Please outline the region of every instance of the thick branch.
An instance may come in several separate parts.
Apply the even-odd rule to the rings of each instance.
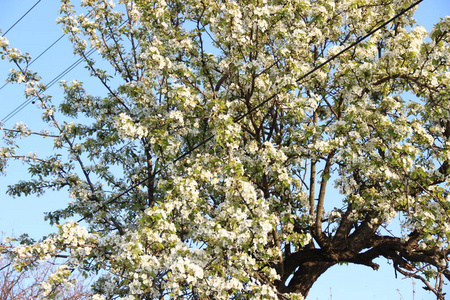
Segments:
[[[322,236],[322,217],[324,210],[324,205],[325,195],[327,183],[330,177],[331,161],[333,157],[335,152],[333,150],[327,157],[325,166],[322,175],[322,179],[318,199],[316,215],[315,226],[315,237],[317,238],[319,245],[323,246],[325,242]]]
[[[316,170],[316,162],[314,161],[311,162],[310,177],[310,188],[309,199],[310,211],[310,215],[313,216],[315,212],[315,202],[314,204],[315,196],[315,190]]]

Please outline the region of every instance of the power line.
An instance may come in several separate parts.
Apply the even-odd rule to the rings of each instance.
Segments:
[[[8,28],[6,32],[2,34],[2,38],[3,37],[13,28],[25,17],[28,13],[36,7],[39,2],[41,2],[41,0],[38,1],[24,14],[12,25]]]
[[[324,62],[315,67],[302,76],[296,80],[297,83],[309,76],[344,53],[375,33],[380,30],[388,24],[393,21],[400,17],[413,8],[422,2],[424,0],[418,0],[410,6],[379,26],[372,30],[364,36],[360,37],[354,42],[338,53],[334,55],[328,59]],[[130,187],[113,198],[101,204],[101,207],[95,210],[91,213],[92,215],[98,212],[99,210],[104,208],[105,206],[114,202],[140,185],[144,183],[160,173],[161,169],[159,169],[153,174],[148,176],[144,179],[130,186]],[[276,93],[271,96],[254,107],[244,114],[236,118],[234,118],[234,122],[238,122],[270,101],[278,95]],[[211,135],[188,151],[177,157],[173,162],[177,162],[193,152],[195,150],[201,147],[207,143],[215,137],[215,135]],[[86,219],[87,215],[78,220],[78,223]]]
[[[30,62],[29,66],[31,65],[37,60],[50,49],[57,43],[66,35],[64,34],[63,34],[49,46],[35,58]]]

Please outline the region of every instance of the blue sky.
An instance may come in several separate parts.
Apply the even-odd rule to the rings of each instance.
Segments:
[[[321,276],[311,291],[308,300],[321,300],[398,299],[402,300],[413,299],[418,300],[435,299],[432,295],[422,289],[420,281],[413,285],[412,279],[404,279],[399,275],[396,280],[392,266],[386,264],[384,260],[380,259],[381,268],[377,273],[366,267],[353,265],[334,267]],[[12,198],[5,194],[6,186],[19,180],[28,178],[25,167],[20,163],[10,164],[6,177],[0,177],[0,231],[7,235],[19,235],[26,232],[36,239],[53,231],[51,227],[43,221],[43,212],[61,208],[69,201],[65,193],[50,192],[41,197]],[[41,0],[33,10],[6,35],[11,45],[36,57],[63,34],[55,21],[58,16],[59,1]],[[73,53],[69,42],[63,38],[30,67],[37,71],[47,84],[78,59]],[[431,30],[433,24],[440,18],[450,14],[450,0],[424,0],[415,14],[419,24]],[[4,32],[38,1],[36,0],[21,0],[19,6],[17,1],[0,0],[0,28]],[[24,102],[23,87],[16,85],[8,85],[0,90],[0,120],[2,120],[11,112]],[[10,128],[14,123],[23,121],[34,130],[42,129],[43,124],[40,120],[40,110],[30,103],[7,121],[5,127]],[[80,65],[63,78],[68,81],[76,79],[87,83],[87,91],[100,95],[104,93],[95,80],[89,79],[88,72]],[[32,151],[43,153],[51,151],[52,139],[29,138],[22,147],[23,154]],[[0,60],[0,87],[2,86],[9,69],[14,66]],[[56,103],[63,96],[56,83],[49,91]],[[450,287],[446,288],[450,295]]]

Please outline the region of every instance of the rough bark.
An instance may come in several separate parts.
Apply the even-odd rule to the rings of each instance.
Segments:
[[[442,270],[441,274],[442,278],[450,279],[450,273],[444,265],[450,254],[450,249],[445,250],[438,247],[431,249],[420,249],[417,245],[422,236],[416,231],[411,232],[407,239],[401,239],[397,237],[378,235],[377,230],[380,225],[374,224],[369,216],[355,228],[351,226],[346,217],[349,214],[344,214],[341,224],[333,237],[327,237],[324,232],[320,238],[326,241],[324,248],[317,248],[312,244],[292,253],[287,252],[283,263],[281,279],[276,283],[279,293],[300,293],[306,297],[317,279],[331,267],[339,263],[351,263],[368,266],[376,271],[380,266],[372,261],[379,257],[384,257],[392,262],[395,270],[401,274],[421,280],[425,284],[425,288],[435,293],[438,299],[444,299],[441,291],[433,287],[423,278],[416,274],[417,268],[416,263],[423,263]]]
[[[278,288],[280,292],[285,293],[301,293],[305,298],[309,292],[313,285],[322,274],[335,264],[334,262],[320,261],[313,261],[300,264],[290,280],[287,284],[280,283]]]

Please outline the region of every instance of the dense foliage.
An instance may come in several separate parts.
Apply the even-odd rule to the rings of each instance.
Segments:
[[[449,42],[450,18],[442,19],[429,34],[414,22],[411,9],[361,42],[362,37],[411,5],[412,0],[299,0],[197,1],[161,0],[119,1],[83,0],[79,8],[63,0],[59,22],[91,72],[108,91],[104,97],[92,96],[80,82],[61,82],[66,98],[51,100],[36,74],[26,68],[29,58],[0,38],[0,53],[17,66],[8,80],[26,83],[26,96],[35,98],[54,136],[54,154],[48,157],[18,155],[18,139],[33,134],[23,123],[4,131],[4,147],[0,148],[1,170],[10,159],[19,158],[28,163],[32,179],[10,187],[10,195],[42,194],[49,188],[68,192],[73,201],[64,209],[47,214],[49,222],[60,224],[60,231],[39,242],[12,248],[17,268],[26,268],[39,259],[68,255],[57,272],[44,286],[43,295],[50,295],[77,269],[88,276],[101,275],[93,289],[96,299],[161,299],[165,297],[193,299],[302,299],[319,276],[335,264],[346,263],[362,264],[377,270],[374,258],[386,257],[398,273],[421,280],[441,300],[444,281],[449,280],[450,196],[450,55]],[[312,73],[304,75],[356,41],[360,42]],[[86,54],[92,46],[100,53],[105,63],[98,64]]]

